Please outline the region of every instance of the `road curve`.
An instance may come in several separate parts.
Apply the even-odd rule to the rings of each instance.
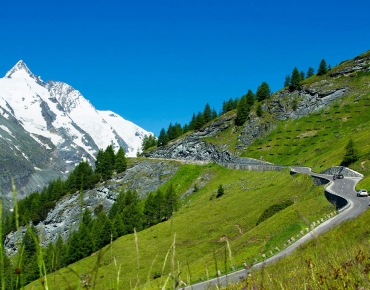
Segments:
[[[325,188],[332,193],[343,197],[348,200],[348,206],[346,206],[344,210],[340,210],[338,214],[322,223],[297,241],[275,255],[262,262],[255,264],[250,268],[241,270],[206,281],[181,288],[187,290],[199,290],[212,289],[216,286],[227,286],[225,285],[236,283],[245,278],[251,270],[259,269],[266,265],[271,264],[284,257],[291,254],[294,250],[302,244],[327,231],[345,220],[351,219],[359,215],[369,207],[369,199],[366,197],[357,197],[355,189],[355,185],[363,178],[357,177],[346,177],[343,179],[332,180],[332,175],[324,175],[311,172],[311,169],[307,167],[291,167],[292,171],[326,179],[330,181],[330,184]]]

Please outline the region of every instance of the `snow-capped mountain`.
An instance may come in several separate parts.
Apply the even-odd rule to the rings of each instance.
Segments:
[[[44,186],[44,173],[48,172],[48,180],[52,179],[59,175],[67,174],[83,158],[90,160],[92,164],[97,151],[111,145],[116,149],[123,146],[127,156],[136,156],[136,152],[140,147],[144,136],[150,133],[110,111],[97,111],[90,102],[82,96],[80,92],[64,82],[50,81],[44,82],[40,77],[33,74],[22,60],[20,61],[0,79],[0,160],[1,164],[0,173],[0,182],[4,189],[4,182],[9,181],[10,175],[16,173],[3,166],[7,160],[18,160],[18,164],[27,169],[22,178],[23,182],[17,179],[19,185],[23,187],[32,180],[31,185],[24,190]],[[34,156],[34,152],[38,152],[37,157]]]

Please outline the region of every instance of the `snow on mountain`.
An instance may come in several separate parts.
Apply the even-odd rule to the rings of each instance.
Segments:
[[[99,115],[103,117],[103,119],[107,121],[112,127],[120,136],[124,136],[124,140],[129,144],[130,144],[126,152],[126,156],[136,156],[137,151],[141,149],[142,141],[145,135],[153,134],[144,130],[140,127],[111,111],[98,111]]]
[[[128,156],[136,156],[137,149],[141,147],[142,137],[150,133],[112,112],[97,111],[90,102],[83,97],[80,92],[66,83],[53,81],[43,82],[40,77],[34,75],[23,61],[19,61],[11,70],[6,73],[5,77],[0,79],[0,111],[5,115],[11,113],[30,134],[40,143],[41,139],[35,136],[42,136],[50,140],[60,151],[67,150],[66,145],[70,147],[79,148],[91,157],[95,156],[98,149],[104,149],[111,144],[116,150],[120,147],[124,148]]]

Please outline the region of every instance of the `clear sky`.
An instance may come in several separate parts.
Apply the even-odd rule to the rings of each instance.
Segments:
[[[105,1],[87,0],[70,1],[13,0],[0,3],[0,75],[4,75],[19,59],[23,59],[33,73],[42,77],[44,81],[51,79],[66,82],[78,90],[99,110],[112,110],[125,118],[158,135],[161,128],[167,128],[170,122],[184,124],[190,121],[192,114],[203,110],[207,102],[219,112],[223,101],[243,95],[251,88],[253,92],[265,80],[275,92],[283,86],[285,76],[291,73],[295,66],[306,72],[309,66],[317,69],[322,58],[332,67],[344,60],[352,58],[370,49],[370,0],[324,0],[298,1],[198,0],[109,0]]]

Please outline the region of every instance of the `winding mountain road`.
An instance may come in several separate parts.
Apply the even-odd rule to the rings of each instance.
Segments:
[[[348,200],[348,205],[339,211],[338,214],[322,223],[311,231],[285,249],[273,256],[261,262],[254,265],[248,269],[244,269],[206,281],[184,287],[183,290],[195,290],[214,289],[216,285],[219,286],[225,286],[228,284],[236,283],[245,278],[251,270],[259,269],[280,259],[290,254],[298,247],[302,244],[325,232],[344,221],[356,217],[365,211],[369,206],[369,201],[368,197],[357,197],[355,189],[355,185],[363,178],[357,177],[346,177],[343,179],[339,179],[333,180],[332,175],[324,175],[311,172],[311,169],[307,167],[291,167],[291,170],[300,173],[308,174],[314,177],[323,178],[330,181],[330,184],[325,189],[336,195],[342,196]]]

